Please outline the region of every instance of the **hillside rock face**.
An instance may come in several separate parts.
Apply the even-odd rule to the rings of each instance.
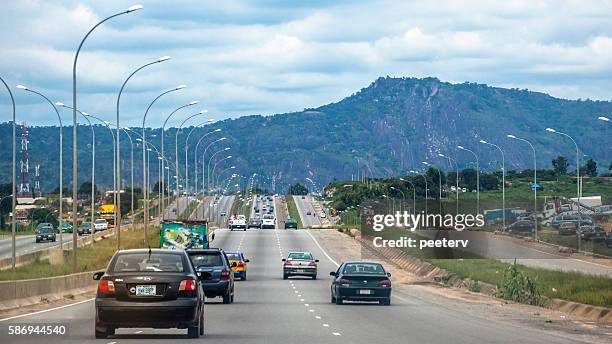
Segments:
[[[358,172],[380,177],[405,173],[409,170],[421,169],[423,160],[447,170],[455,168],[437,154],[442,153],[458,160],[460,169],[474,163],[473,155],[455,148],[460,145],[477,152],[482,169],[498,169],[501,163],[501,153],[492,147],[477,142],[481,139],[497,144],[504,150],[507,170],[533,168],[532,153],[528,144],[507,138],[507,133],[532,141],[537,152],[538,168],[550,167],[553,157],[564,155],[574,165],[575,150],[571,141],[559,135],[547,133],[544,128],[551,127],[572,135],[583,153],[599,161],[601,167],[607,167],[612,157],[612,126],[597,120],[598,116],[612,114],[612,103],[608,101],[572,100],[557,99],[546,94],[524,90],[499,88],[475,83],[452,84],[433,78],[385,78],[378,79],[366,88],[338,102],[299,112],[266,116],[249,116],[221,121],[213,126],[222,128],[235,160],[236,172],[245,175],[256,172],[270,176],[276,173],[278,186],[296,182],[307,184],[306,177],[322,183],[335,179],[349,178]],[[56,157],[48,153],[49,141],[57,142],[57,129],[37,127],[30,129],[30,137],[45,137],[45,145],[40,147],[32,140],[29,160],[41,162],[41,182],[44,186],[57,184],[57,168],[53,168]],[[0,147],[1,181],[10,181],[10,126],[5,124],[0,127],[2,143]],[[84,150],[78,157],[83,166],[78,174],[85,181],[88,177],[89,154]],[[98,161],[112,161],[112,149],[106,149],[110,141],[97,154]],[[79,144],[87,145],[91,138],[86,127],[79,130]],[[174,157],[174,140],[166,140],[166,156]],[[70,130],[64,130],[65,154],[70,146]],[[103,185],[111,185],[112,174],[100,176]],[[203,128],[194,130],[192,137],[199,137],[211,129]],[[140,154],[135,155],[135,167],[140,172]],[[68,158],[64,175],[70,176],[71,163]],[[128,142],[124,139],[122,152],[129,152]],[[153,143],[159,145],[159,130],[151,130],[158,134]],[[192,152],[197,140],[192,140],[188,143]],[[103,128],[97,128],[101,133],[96,137],[104,138]],[[128,174],[129,161],[122,170]],[[185,143],[178,139],[182,149]],[[170,137],[175,137],[171,128]]]

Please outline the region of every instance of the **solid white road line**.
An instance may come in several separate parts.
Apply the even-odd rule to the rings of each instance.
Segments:
[[[331,258],[327,252],[325,251],[314,237],[309,231],[305,230],[305,231],[311,238],[317,246],[323,253],[336,267],[339,267],[339,265],[335,260]]]
[[[95,299],[93,298],[85,300],[84,300],[70,304],[65,305],[48,309],[43,310],[24,314],[14,316],[2,319],[0,319],[0,322],[2,322],[14,319],[30,316],[40,314],[57,310],[73,306],[92,301]]]

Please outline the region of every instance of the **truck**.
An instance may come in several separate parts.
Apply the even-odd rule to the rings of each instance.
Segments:
[[[246,216],[241,214],[239,215],[233,215],[230,217],[228,225],[229,225],[229,229],[233,231],[235,229],[242,229],[246,232],[247,224]]]
[[[175,221],[169,220],[163,222],[160,234],[160,247],[167,249],[179,249],[202,248],[209,248],[209,240],[207,230],[207,222],[204,220]]]
[[[104,204],[99,206],[98,213],[100,219],[103,219],[107,221],[108,225],[108,227],[112,227],[114,226],[115,214],[115,208],[114,204]]]

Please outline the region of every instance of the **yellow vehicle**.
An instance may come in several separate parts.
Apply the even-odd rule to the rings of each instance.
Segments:
[[[109,227],[110,227],[114,226],[115,210],[115,206],[112,204],[102,204],[104,205],[100,205],[98,210],[99,218],[104,219],[108,222]]]
[[[224,251],[228,259],[233,272],[235,277],[239,278],[242,280],[246,280],[247,276],[247,264],[245,264],[249,262],[249,259],[245,259],[244,254],[239,251]]]

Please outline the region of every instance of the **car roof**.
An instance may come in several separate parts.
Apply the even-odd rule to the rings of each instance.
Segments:
[[[181,250],[173,250],[157,248],[145,249],[147,248],[141,248],[139,249],[129,249],[117,251],[117,254],[121,254],[140,253],[148,253],[149,251],[153,254],[170,254],[181,255],[185,252]]]
[[[308,251],[292,251],[288,252],[288,255],[294,253],[307,253],[312,255],[312,252]]]
[[[240,251],[225,251],[226,254],[242,254],[242,252]]]
[[[219,248],[191,248],[186,250],[185,251],[185,252],[190,253],[200,253],[219,252],[223,252],[223,249]]]
[[[342,263],[345,264],[377,264],[382,266],[382,264],[377,262],[369,261],[346,261]]]

